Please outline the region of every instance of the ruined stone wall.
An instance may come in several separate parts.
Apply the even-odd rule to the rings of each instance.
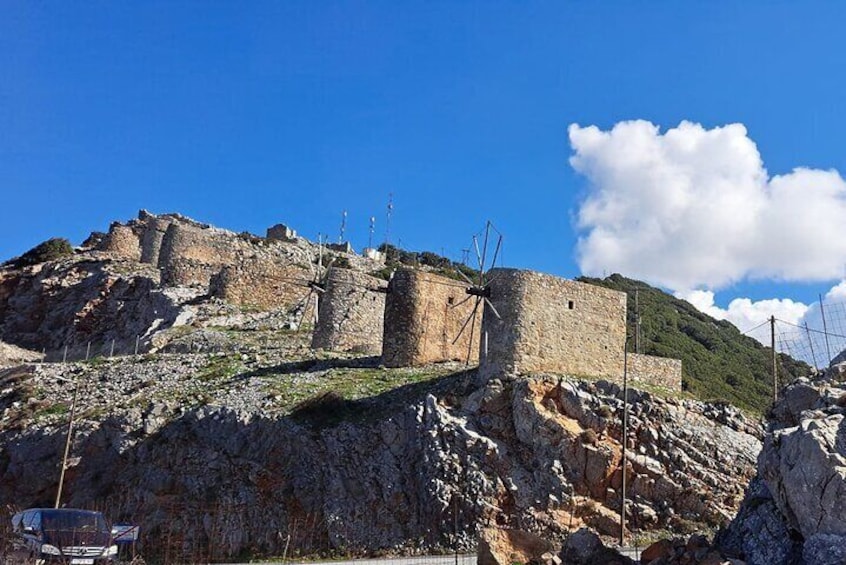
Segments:
[[[113,223],[110,227],[109,231],[99,247],[102,251],[106,252],[118,258],[135,261],[141,261],[141,243],[138,235],[131,226],[118,223]]]
[[[479,328],[482,319],[480,314],[472,331],[469,324],[458,341],[453,344],[462,326],[472,312],[475,302],[474,298],[461,303],[467,297],[465,285],[458,281],[429,273],[407,269],[399,269],[391,280],[385,306],[382,363],[389,367],[414,366],[450,360],[466,360],[469,350],[470,362],[478,361]]]
[[[247,309],[264,311],[279,309],[291,310],[300,305],[309,291],[308,282],[313,279],[311,272],[305,265],[289,264],[280,264],[254,258],[241,264],[222,267],[220,272],[211,277],[209,291],[210,295]],[[307,315],[303,317],[309,322],[313,317]]]
[[[626,294],[620,292],[535,272],[510,269],[496,269],[491,274],[491,300],[502,319],[486,314],[483,323],[483,350],[487,341],[487,355],[483,357],[480,369],[483,374],[490,375],[501,373],[524,374],[550,372],[620,381],[623,373],[626,326]]]
[[[238,258],[238,251],[245,243],[237,239],[237,235],[212,228],[201,228],[173,223],[168,228],[162,241],[158,264],[162,272],[162,280],[165,285],[207,287],[211,277],[226,266],[236,265]]]
[[[143,224],[139,230],[141,233],[141,262],[158,266],[159,261],[159,257],[163,239],[168,228],[174,221],[167,217],[157,217],[152,215],[142,220]]]
[[[659,386],[674,390],[680,391],[682,386],[682,361],[677,359],[663,358],[640,354],[628,353],[627,368],[628,377],[633,384],[645,383]]]
[[[312,348],[345,351],[354,351],[379,355],[382,349],[386,294],[378,289],[386,289],[387,281],[346,269],[331,269],[326,282],[325,292],[320,296],[318,321],[312,338]]]

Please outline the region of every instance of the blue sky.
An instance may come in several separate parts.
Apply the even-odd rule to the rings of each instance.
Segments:
[[[110,221],[130,219],[143,207],[157,213],[175,211],[223,227],[263,234],[266,227],[284,221],[311,239],[321,232],[336,238],[342,210],[349,210],[347,234],[358,249],[367,243],[368,217],[377,216],[377,236],[383,239],[388,193],[394,197],[393,240],[410,249],[442,251],[455,258],[488,218],[505,234],[504,263],[574,277],[586,263],[578,247],[597,226],[580,220],[585,204],[602,187],[603,179],[572,167],[571,123],[609,133],[619,121],[642,120],[658,126],[657,138],[687,120],[707,131],[740,122],[768,175],[788,175],[797,167],[845,171],[843,94],[846,71],[845,5],[833,2],[424,2],[155,2],[115,3],[5,2],[0,5],[0,183],[3,215],[0,224],[0,259],[17,255],[50,236],[63,236],[80,243],[91,230],[106,230]],[[791,298],[808,304],[838,283],[842,275],[795,270],[789,275],[741,264],[720,283],[686,277],[686,287],[715,291],[713,308],[726,308],[732,298]],[[606,172],[616,170],[615,155],[594,155]],[[646,270],[640,275],[669,288],[663,273]]]

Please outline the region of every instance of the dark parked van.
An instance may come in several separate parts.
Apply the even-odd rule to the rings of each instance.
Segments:
[[[14,515],[12,519],[12,531],[14,538],[15,554],[41,562],[65,563],[72,565],[98,565],[111,563],[117,555],[117,547],[114,543],[108,523],[100,512],[68,508],[54,509],[35,508],[25,510]]]

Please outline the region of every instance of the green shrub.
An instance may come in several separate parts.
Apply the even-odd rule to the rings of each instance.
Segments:
[[[67,239],[61,238],[52,238],[39,244],[22,255],[12,259],[3,264],[17,268],[21,268],[46,262],[69,256],[73,254],[73,247]]]
[[[348,269],[353,268],[348,258],[344,256],[338,256],[337,255],[332,264],[333,268]]]

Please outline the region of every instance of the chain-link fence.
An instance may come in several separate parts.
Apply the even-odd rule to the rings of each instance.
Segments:
[[[830,300],[817,302],[811,306],[799,322],[793,322],[774,317],[743,333],[768,346],[774,339],[777,351],[820,369],[845,360],[846,355],[842,355],[846,350],[846,302]]]

